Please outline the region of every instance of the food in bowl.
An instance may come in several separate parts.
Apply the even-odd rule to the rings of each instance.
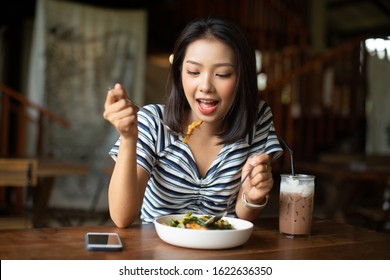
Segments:
[[[191,230],[184,228],[174,227],[169,225],[171,220],[182,220],[186,214],[175,214],[173,215],[162,216],[155,219],[154,223],[157,234],[161,240],[172,245],[188,248],[205,249],[223,249],[236,247],[242,245],[247,242],[251,235],[253,228],[253,224],[248,221],[231,217],[224,217],[224,220],[228,221],[232,226],[233,228],[229,230],[222,230],[218,229],[212,230]],[[201,215],[192,214],[192,216],[200,217]]]
[[[223,219],[221,219],[215,222],[213,222],[209,225],[205,225],[205,224],[212,216],[208,215],[198,216],[194,216],[193,217],[192,212],[188,212],[186,215],[179,219],[173,219],[175,218],[170,219],[168,223],[166,224],[172,227],[192,229],[199,230],[229,230],[234,229],[232,225],[227,220]]]

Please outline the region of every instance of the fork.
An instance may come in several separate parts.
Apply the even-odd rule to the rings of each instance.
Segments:
[[[204,223],[204,226],[207,226],[212,224],[223,218],[227,215],[228,211],[228,209],[231,203],[237,192],[237,191],[231,195],[228,200],[226,207],[224,211],[216,215],[215,215],[209,219]],[[254,167],[253,166],[241,181],[238,186],[237,188],[238,192],[240,188],[245,181],[246,179],[252,171]]]
[[[156,120],[160,122],[172,135],[178,136],[183,135],[185,136],[185,134],[181,133],[179,133],[173,130],[167,125],[165,123],[162,119],[148,110],[143,107],[138,105],[132,100],[126,97],[125,100],[130,104],[133,106],[137,107],[137,109],[142,111],[144,112],[155,119]]]

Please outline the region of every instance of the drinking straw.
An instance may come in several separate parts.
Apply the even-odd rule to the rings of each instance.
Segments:
[[[291,147],[281,138],[278,138],[285,146],[287,149],[290,155],[291,168],[291,172],[292,176],[295,176],[294,168],[293,159],[293,151]]]

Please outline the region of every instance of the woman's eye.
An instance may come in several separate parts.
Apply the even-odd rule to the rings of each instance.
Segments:
[[[199,73],[199,72],[187,70],[187,72],[186,70],[187,74],[192,75],[198,75]]]
[[[227,78],[231,76],[231,73],[227,73],[229,74],[216,74],[216,76],[223,78]]]

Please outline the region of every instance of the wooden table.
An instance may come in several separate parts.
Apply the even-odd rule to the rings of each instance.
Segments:
[[[72,162],[64,160],[52,159],[43,159],[41,157],[38,161],[37,173],[38,181],[38,186],[34,189],[33,206],[33,226],[38,228],[46,226],[46,222],[45,217],[52,189],[54,185],[56,178],[62,176],[83,176],[87,175],[89,171],[89,167],[85,164]]]
[[[284,259],[317,260],[328,259],[390,259],[390,235],[327,220],[314,219],[311,237],[305,238],[288,239],[278,234],[278,218],[263,218],[256,221],[253,233],[247,243],[237,248],[218,250],[202,250],[177,247],[163,242],[157,235],[153,224],[143,224],[133,225],[126,229],[120,229],[109,226],[97,226],[66,228],[53,228],[14,230],[0,230],[0,259],[4,260],[11,259],[39,259],[43,260],[52,259],[95,259],[158,260],[167,259],[171,260],[180,259],[186,260],[205,259],[230,259],[234,260],[241,259],[260,259],[269,260]],[[123,252],[93,252],[85,250],[83,237],[85,233],[90,231],[105,232],[117,232],[121,236],[124,246]]]

